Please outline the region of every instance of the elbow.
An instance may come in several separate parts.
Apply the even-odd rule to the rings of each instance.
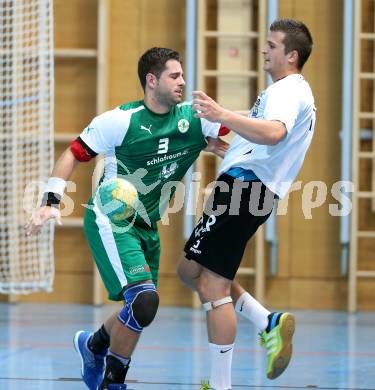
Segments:
[[[281,140],[280,141],[279,137],[276,137],[274,136],[270,138],[268,144],[268,145],[273,146],[277,145]]]
[[[269,145],[274,146],[281,142],[285,137],[286,137],[287,133],[285,126],[283,124],[282,129],[281,129],[272,133],[270,136],[269,143]]]
[[[281,137],[277,135],[272,135],[269,139],[267,144],[271,146],[274,146],[281,142],[284,137]]]

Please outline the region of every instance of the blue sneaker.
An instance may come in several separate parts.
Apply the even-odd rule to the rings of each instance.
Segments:
[[[107,390],[127,390],[127,385],[125,384],[109,384],[107,388]],[[129,390],[131,390],[130,388]]]
[[[93,352],[91,352],[87,346],[87,343],[92,334],[92,333],[85,331],[79,331],[75,334],[74,341],[74,345],[76,350],[80,357],[82,366],[81,371],[81,375],[84,382],[90,390],[98,390],[102,382],[104,374],[105,368],[105,357],[106,353],[101,355],[97,354],[96,356]]]

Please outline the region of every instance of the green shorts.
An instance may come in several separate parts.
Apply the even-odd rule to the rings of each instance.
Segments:
[[[152,280],[157,287],[160,253],[160,241],[157,227],[155,222],[151,227],[135,225],[131,226],[121,225],[111,225],[107,217],[102,214],[94,207],[94,210],[86,209],[84,219],[84,232],[87,239],[93,256],[105,286],[108,292],[109,299],[116,301],[123,300],[122,290],[129,284],[140,281]]]

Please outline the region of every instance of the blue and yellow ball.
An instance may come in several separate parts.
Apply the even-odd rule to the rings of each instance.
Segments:
[[[99,187],[97,193],[97,198],[96,202],[100,210],[113,222],[119,222],[133,216],[136,210],[138,202],[138,192],[134,185],[127,180],[117,177],[102,182]]]

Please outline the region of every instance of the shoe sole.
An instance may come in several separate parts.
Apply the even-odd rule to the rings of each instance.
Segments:
[[[293,349],[292,342],[293,335],[295,331],[295,318],[292,314],[288,313],[284,313],[281,318],[280,323],[280,336],[282,340],[283,346],[279,353],[275,357],[271,372],[267,374],[268,379],[275,379],[283,373],[287,367],[290,361],[292,354]]]

